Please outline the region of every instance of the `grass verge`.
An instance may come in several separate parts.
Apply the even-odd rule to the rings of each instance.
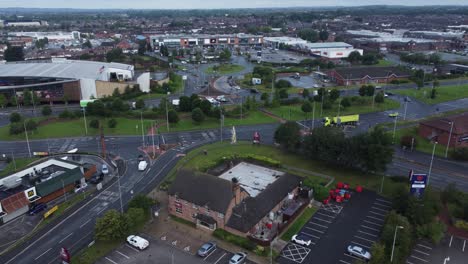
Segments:
[[[411,136],[415,138],[416,146],[415,145],[415,150],[426,153],[431,154],[433,150],[434,146],[429,140],[418,135],[418,129],[417,125],[412,127],[404,128],[397,130],[396,129],[395,138],[395,144],[399,145],[401,136]],[[446,146],[447,145],[437,144],[435,150],[435,154],[436,156],[445,157]],[[449,154],[450,152],[453,148],[449,148]],[[393,137],[393,131],[392,131],[388,133],[391,133]]]
[[[38,158],[15,158],[15,159],[14,163],[13,160],[9,163],[7,165],[1,172],[0,170],[0,178],[2,178],[9,175],[13,173],[21,170],[25,168],[31,163],[34,161],[40,159]],[[15,168],[16,165],[16,170]]]
[[[235,64],[220,64],[222,65],[208,67],[205,71],[206,74],[216,74],[214,73],[223,74],[230,74],[242,71],[244,68],[243,66]]]
[[[436,104],[449,101],[460,99],[468,97],[468,84],[462,85],[457,85],[437,87],[436,89],[437,93],[435,98],[433,99],[430,98],[432,88],[411,89],[395,90],[394,93],[406,96],[412,97],[427,104]]]
[[[281,236],[281,239],[285,241],[290,241],[293,235],[297,234],[300,230],[307,222],[313,215],[317,210],[317,208],[313,207],[306,207],[302,213],[302,214],[297,217],[294,221],[288,228]]]
[[[105,256],[106,255],[121,244],[121,241],[116,241],[108,242],[98,241],[90,247],[87,247],[71,258],[71,263],[76,264],[93,264],[99,259]]]

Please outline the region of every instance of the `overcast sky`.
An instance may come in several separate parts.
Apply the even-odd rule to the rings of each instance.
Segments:
[[[414,0],[410,1],[404,0],[314,0],[221,0],[177,0],[173,1],[163,0],[0,0],[0,7],[19,7],[42,8],[102,8],[106,9],[121,8],[125,9],[129,8],[138,9],[194,9],[217,8],[244,8],[267,7],[284,7],[307,6],[317,7],[324,6],[345,6],[368,5],[377,5],[381,4],[390,5],[412,5],[416,6],[421,5],[468,5],[468,0],[442,0],[438,1],[430,0]]]

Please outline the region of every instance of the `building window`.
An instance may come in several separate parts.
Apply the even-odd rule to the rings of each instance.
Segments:
[[[176,207],[176,212],[180,214],[182,214],[182,208],[180,207]]]

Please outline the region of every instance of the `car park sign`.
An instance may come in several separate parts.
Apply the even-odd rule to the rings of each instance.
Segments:
[[[410,180],[410,193],[416,196],[416,197],[420,197],[422,196],[427,185],[427,174],[415,174],[411,173]]]

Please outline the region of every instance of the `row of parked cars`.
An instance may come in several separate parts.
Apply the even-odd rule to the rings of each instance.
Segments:
[[[208,256],[214,251],[215,251],[217,247],[216,243],[212,242],[207,242],[201,246],[197,252],[197,255],[204,258]],[[229,262],[229,264],[239,264],[244,263],[247,259],[247,253],[243,252],[239,252],[234,254],[231,258]]]

